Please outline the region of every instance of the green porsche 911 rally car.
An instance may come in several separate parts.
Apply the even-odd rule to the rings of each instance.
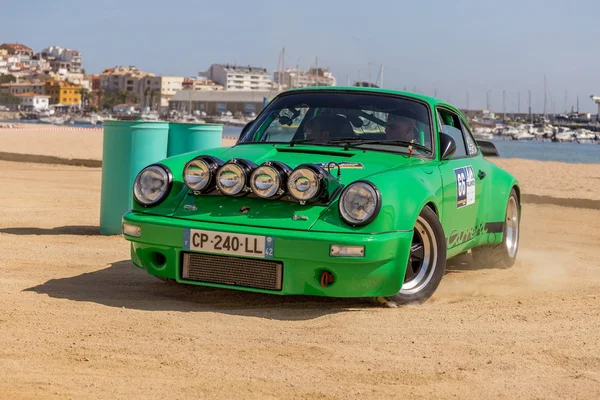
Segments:
[[[373,88],[326,87],[289,90],[276,96],[254,121],[245,126],[235,146],[210,149],[168,158],[143,169],[135,179],[133,209],[123,217],[123,236],[131,242],[132,263],[157,277],[181,283],[286,295],[294,294],[340,297],[373,297],[386,304],[422,303],[432,295],[443,277],[447,259],[471,249],[475,260],[483,266],[510,267],[515,261],[519,241],[520,191],[516,178],[483,157],[497,154],[492,143],[475,141],[464,116],[454,107],[437,99],[414,94]]]

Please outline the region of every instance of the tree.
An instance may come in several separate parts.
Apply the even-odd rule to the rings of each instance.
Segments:
[[[17,81],[16,77],[10,74],[5,74],[7,75],[2,74],[4,75],[0,75],[0,84],[6,83],[10,83],[15,82]]]
[[[126,94],[126,98],[125,102],[128,103],[137,103],[138,100],[136,94],[134,93],[129,93],[125,92]]]
[[[155,96],[159,95],[159,102],[160,103],[160,92],[158,89],[153,89],[150,94],[150,107],[151,109],[154,108],[153,105]],[[158,105],[156,108],[159,109],[160,104],[159,104]]]
[[[79,92],[81,96],[81,103],[82,107],[88,106],[91,97],[91,93],[88,89],[82,88]]]
[[[123,90],[118,89],[111,91],[106,91],[102,93],[100,103],[100,108],[105,109],[112,109],[115,105],[120,104],[127,103],[131,98],[129,93]],[[133,98],[134,102],[135,102],[135,97]]]
[[[127,103],[128,101],[129,95],[127,91],[121,89],[117,89],[115,93],[116,98],[118,102],[117,104]]]
[[[16,106],[20,104],[20,98],[10,93],[0,93],[0,103],[1,105],[10,106]]]
[[[151,106],[151,99],[149,100],[148,98],[151,92],[151,88],[147,87],[144,91],[143,106]]]

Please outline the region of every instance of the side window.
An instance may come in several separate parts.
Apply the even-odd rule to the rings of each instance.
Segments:
[[[463,130],[467,148],[468,155],[471,156],[476,155],[478,152],[478,148],[474,139],[470,131],[467,127],[467,126],[463,121],[462,126]]]
[[[453,138],[456,144],[456,151],[452,157],[452,159],[459,158],[463,158],[467,156],[467,152],[464,138],[463,133],[461,129],[461,123],[459,117],[455,114],[448,111],[442,109],[438,109],[438,113],[440,121],[441,127],[441,132],[446,134]]]

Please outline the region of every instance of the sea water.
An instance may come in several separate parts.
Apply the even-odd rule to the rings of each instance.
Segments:
[[[582,143],[554,142],[534,140],[528,141],[506,140],[499,137],[491,140],[498,150],[501,158],[519,158],[546,161],[553,161],[573,163],[600,163],[600,146],[597,142],[591,143]],[[223,136],[234,137],[239,137],[242,127],[224,126],[223,131]],[[84,125],[67,125],[65,126],[88,127],[94,127],[91,125],[86,124]],[[30,122],[21,120],[16,122]],[[32,121],[34,124],[38,121]]]
[[[535,140],[527,141],[509,140],[495,139],[490,141],[496,146],[501,158],[519,158],[546,161],[553,161],[573,163],[600,163],[600,144],[595,142],[591,143],[558,142],[540,141]]]
[[[555,142],[534,140],[528,141],[504,140],[501,138],[490,140],[496,147],[502,158],[519,158],[546,161],[553,161],[573,163],[600,163],[600,146],[597,142],[589,143],[583,143]],[[223,135],[226,136],[238,137],[242,128],[225,126]]]

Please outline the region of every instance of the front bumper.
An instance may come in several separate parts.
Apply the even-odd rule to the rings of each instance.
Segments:
[[[141,227],[141,237],[123,236],[131,242],[131,255],[133,263],[153,275],[173,279],[180,283],[242,290],[256,292],[289,295],[311,295],[337,297],[365,297],[394,295],[400,291],[406,270],[413,233],[404,231],[373,234],[329,233],[243,226],[191,221],[169,217],[157,216],[136,212],[129,212],[123,218],[123,222]],[[186,228],[243,234],[270,236],[274,238],[274,254],[272,259],[283,263],[282,290],[276,291],[184,280],[181,276],[184,231]],[[331,244],[353,246],[365,246],[365,256],[360,258],[354,257],[330,257],[330,248]],[[319,278],[324,270],[331,272],[336,280],[327,287],[322,287]]]

